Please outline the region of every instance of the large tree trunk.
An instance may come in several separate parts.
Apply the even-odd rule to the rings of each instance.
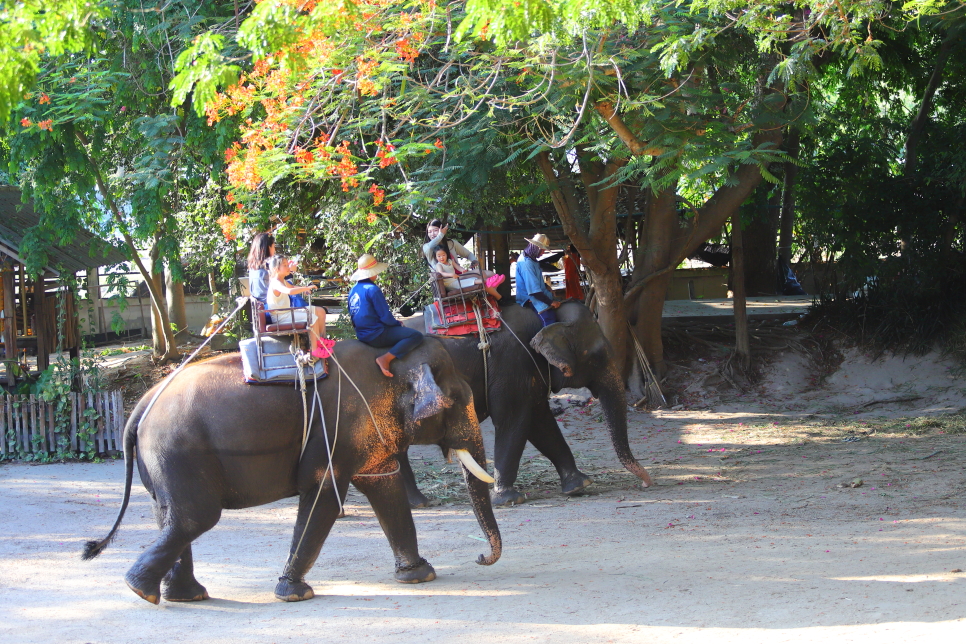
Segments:
[[[673,241],[680,231],[676,206],[676,184],[649,199],[647,215],[644,221],[646,243],[640,246],[636,252],[634,278],[630,286],[644,289],[631,310],[630,323],[656,376],[662,379],[666,372],[661,335],[663,305],[674,268],[680,261],[673,261],[672,252]]]
[[[780,218],[780,229],[778,255],[790,268],[792,256],[791,250],[793,241],[793,231],[795,219],[795,190],[798,166],[794,161],[798,159],[800,147],[800,131],[794,127],[790,127],[786,147],[787,152],[793,161],[783,163],[783,174],[782,199]]]
[[[605,336],[614,348],[616,361],[620,372],[624,374],[628,346],[627,323],[624,308],[623,288],[617,254],[617,230],[615,208],[620,185],[612,180],[626,161],[618,159],[604,164],[593,159],[591,155],[578,147],[580,178],[584,188],[589,216],[588,221],[580,217],[581,210],[568,165],[555,166],[548,150],[537,155],[537,163],[550,189],[552,200],[565,232],[580,254],[582,262],[594,285],[594,296],[598,321]]]
[[[168,317],[177,330],[174,335],[176,341],[183,341],[188,337],[186,308],[183,281],[175,278],[172,264],[181,264],[175,260],[169,260],[165,267],[165,275],[166,301]]]
[[[754,210],[754,219],[742,231],[745,251],[744,258],[745,279],[744,283],[747,296],[768,296],[776,294],[777,268],[776,240],[779,215],[780,192],[770,184],[761,183],[757,188],[753,206]]]

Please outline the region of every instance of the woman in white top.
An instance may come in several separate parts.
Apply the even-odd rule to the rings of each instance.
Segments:
[[[311,292],[315,286],[296,287],[286,279],[291,273],[291,266],[287,257],[280,255],[272,255],[267,262],[269,281],[266,297],[266,309],[271,315],[274,323],[279,324],[307,323],[309,327],[312,352],[316,357],[328,357],[328,349],[335,343],[331,341],[322,342],[325,332],[325,311],[319,307],[311,306],[290,311],[277,309],[292,309],[289,296]]]
[[[446,237],[449,228],[448,224],[444,226],[439,219],[434,219],[427,226],[425,240],[422,249],[425,258],[431,270],[435,269],[436,260],[435,253],[437,248],[444,247],[455,264],[457,256],[466,259],[470,262],[470,268],[463,272],[469,276],[479,276],[489,285],[494,272],[480,269],[477,257],[457,241]]]

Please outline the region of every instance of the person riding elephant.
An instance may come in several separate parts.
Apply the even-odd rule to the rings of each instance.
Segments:
[[[542,234],[536,234],[533,239],[527,239],[528,245],[523,252],[523,259],[517,262],[516,277],[516,302],[521,306],[528,307],[536,312],[544,327],[557,321],[556,312],[561,303],[554,298],[553,293],[547,286],[543,279],[542,270],[537,260],[542,253],[550,249],[548,236]]]
[[[386,380],[373,365],[377,351],[356,340],[337,343],[332,359],[338,372],[309,386],[320,400],[321,412],[313,413],[311,423],[304,415],[300,392],[290,386],[254,386],[243,383],[240,354],[223,355],[191,366],[146,393],[135,408],[124,429],[125,488],[119,515],[106,538],[85,544],[83,559],[96,557],[116,535],[129,501],[135,463],[142,483],[153,499],[155,515],[161,534],[141,555],[125,575],[126,584],[138,595],[151,603],[208,599],[207,590],[194,578],[192,542],[216,525],[223,509],[247,508],[298,495],[298,513],[289,556],[274,593],[279,600],[298,601],[314,597],[313,589],[304,581],[340,511],[350,483],[366,495],[390,543],[395,558],[396,580],[402,583],[428,582],[436,577],[433,567],[419,555],[414,525],[396,455],[413,443],[432,444],[456,455],[463,467],[473,509],[491,549],[476,562],[488,566],[500,558],[502,542],[489,497],[483,444],[469,386],[459,376],[440,340],[433,338],[397,362],[395,379]]]
[[[386,269],[389,265],[378,261],[371,254],[363,254],[356,263],[358,268],[349,279],[356,282],[347,298],[349,314],[358,339],[374,347],[390,349],[374,360],[385,377],[394,377],[388,366],[396,358],[405,356],[422,342],[424,336],[420,331],[404,327],[392,314],[381,290],[375,283],[376,276]]]
[[[470,261],[470,269],[465,271],[463,275],[478,275],[485,282],[494,276],[494,272],[481,269],[477,257],[456,240],[448,237],[449,225],[445,225],[438,219],[433,219],[426,227],[425,242],[422,246],[422,252],[430,268],[433,269],[436,263],[435,250],[442,245],[448,252],[449,257],[456,261],[457,257]]]
[[[486,359],[476,335],[448,337],[444,344],[460,374],[472,386],[477,417],[482,421],[491,417],[495,430],[493,455],[495,484],[491,497],[495,505],[521,503],[526,497],[514,488],[523,451],[528,441],[555,465],[565,495],[580,494],[593,481],[578,469],[571,451],[550,408],[547,394],[566,388],[588,388],[600,401],[615,452],[626,469],[642,480],[645,487],[652,485],[648,473],[633,456],[628,441],[625,391],[622,377],[615,364],[614,351],[591,312],[580,302],[564,302],[557,310],[559,323],[546,326],[533,309],[510,304],[504,306],[501,313],[503,329],[489,334]],[[410,504],[417,508],[429,503],[426,497],[419,491],[407,459],[401,458]],[[413,328],[424,328],[423,315],[416,315],[404,322]]]

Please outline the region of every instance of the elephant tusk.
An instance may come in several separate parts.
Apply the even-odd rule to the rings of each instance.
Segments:
[[[483,482],[490,483],[495,483],[494,478],[487,473],[485,469],[478,464],[470,453],[464,449],[453,450],[461,463],[471,473]]]

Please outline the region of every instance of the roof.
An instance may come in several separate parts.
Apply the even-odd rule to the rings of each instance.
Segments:
[[[119,250],[108,242],[84,229],[79,229],[72,242],[66,245],[48,247],[47,251],[50,262],[46,269],[59,274],[63,270],[74,272],[92,269],[100,266],[117,264],[127,261],[127,257]],[[20,256],[20,246],[26,231],[40,223],[42,217],[34,211],[30,203],[22,203],[21,192],[18,188],[9,186],[0,186],[0,252],[22,263]]]

